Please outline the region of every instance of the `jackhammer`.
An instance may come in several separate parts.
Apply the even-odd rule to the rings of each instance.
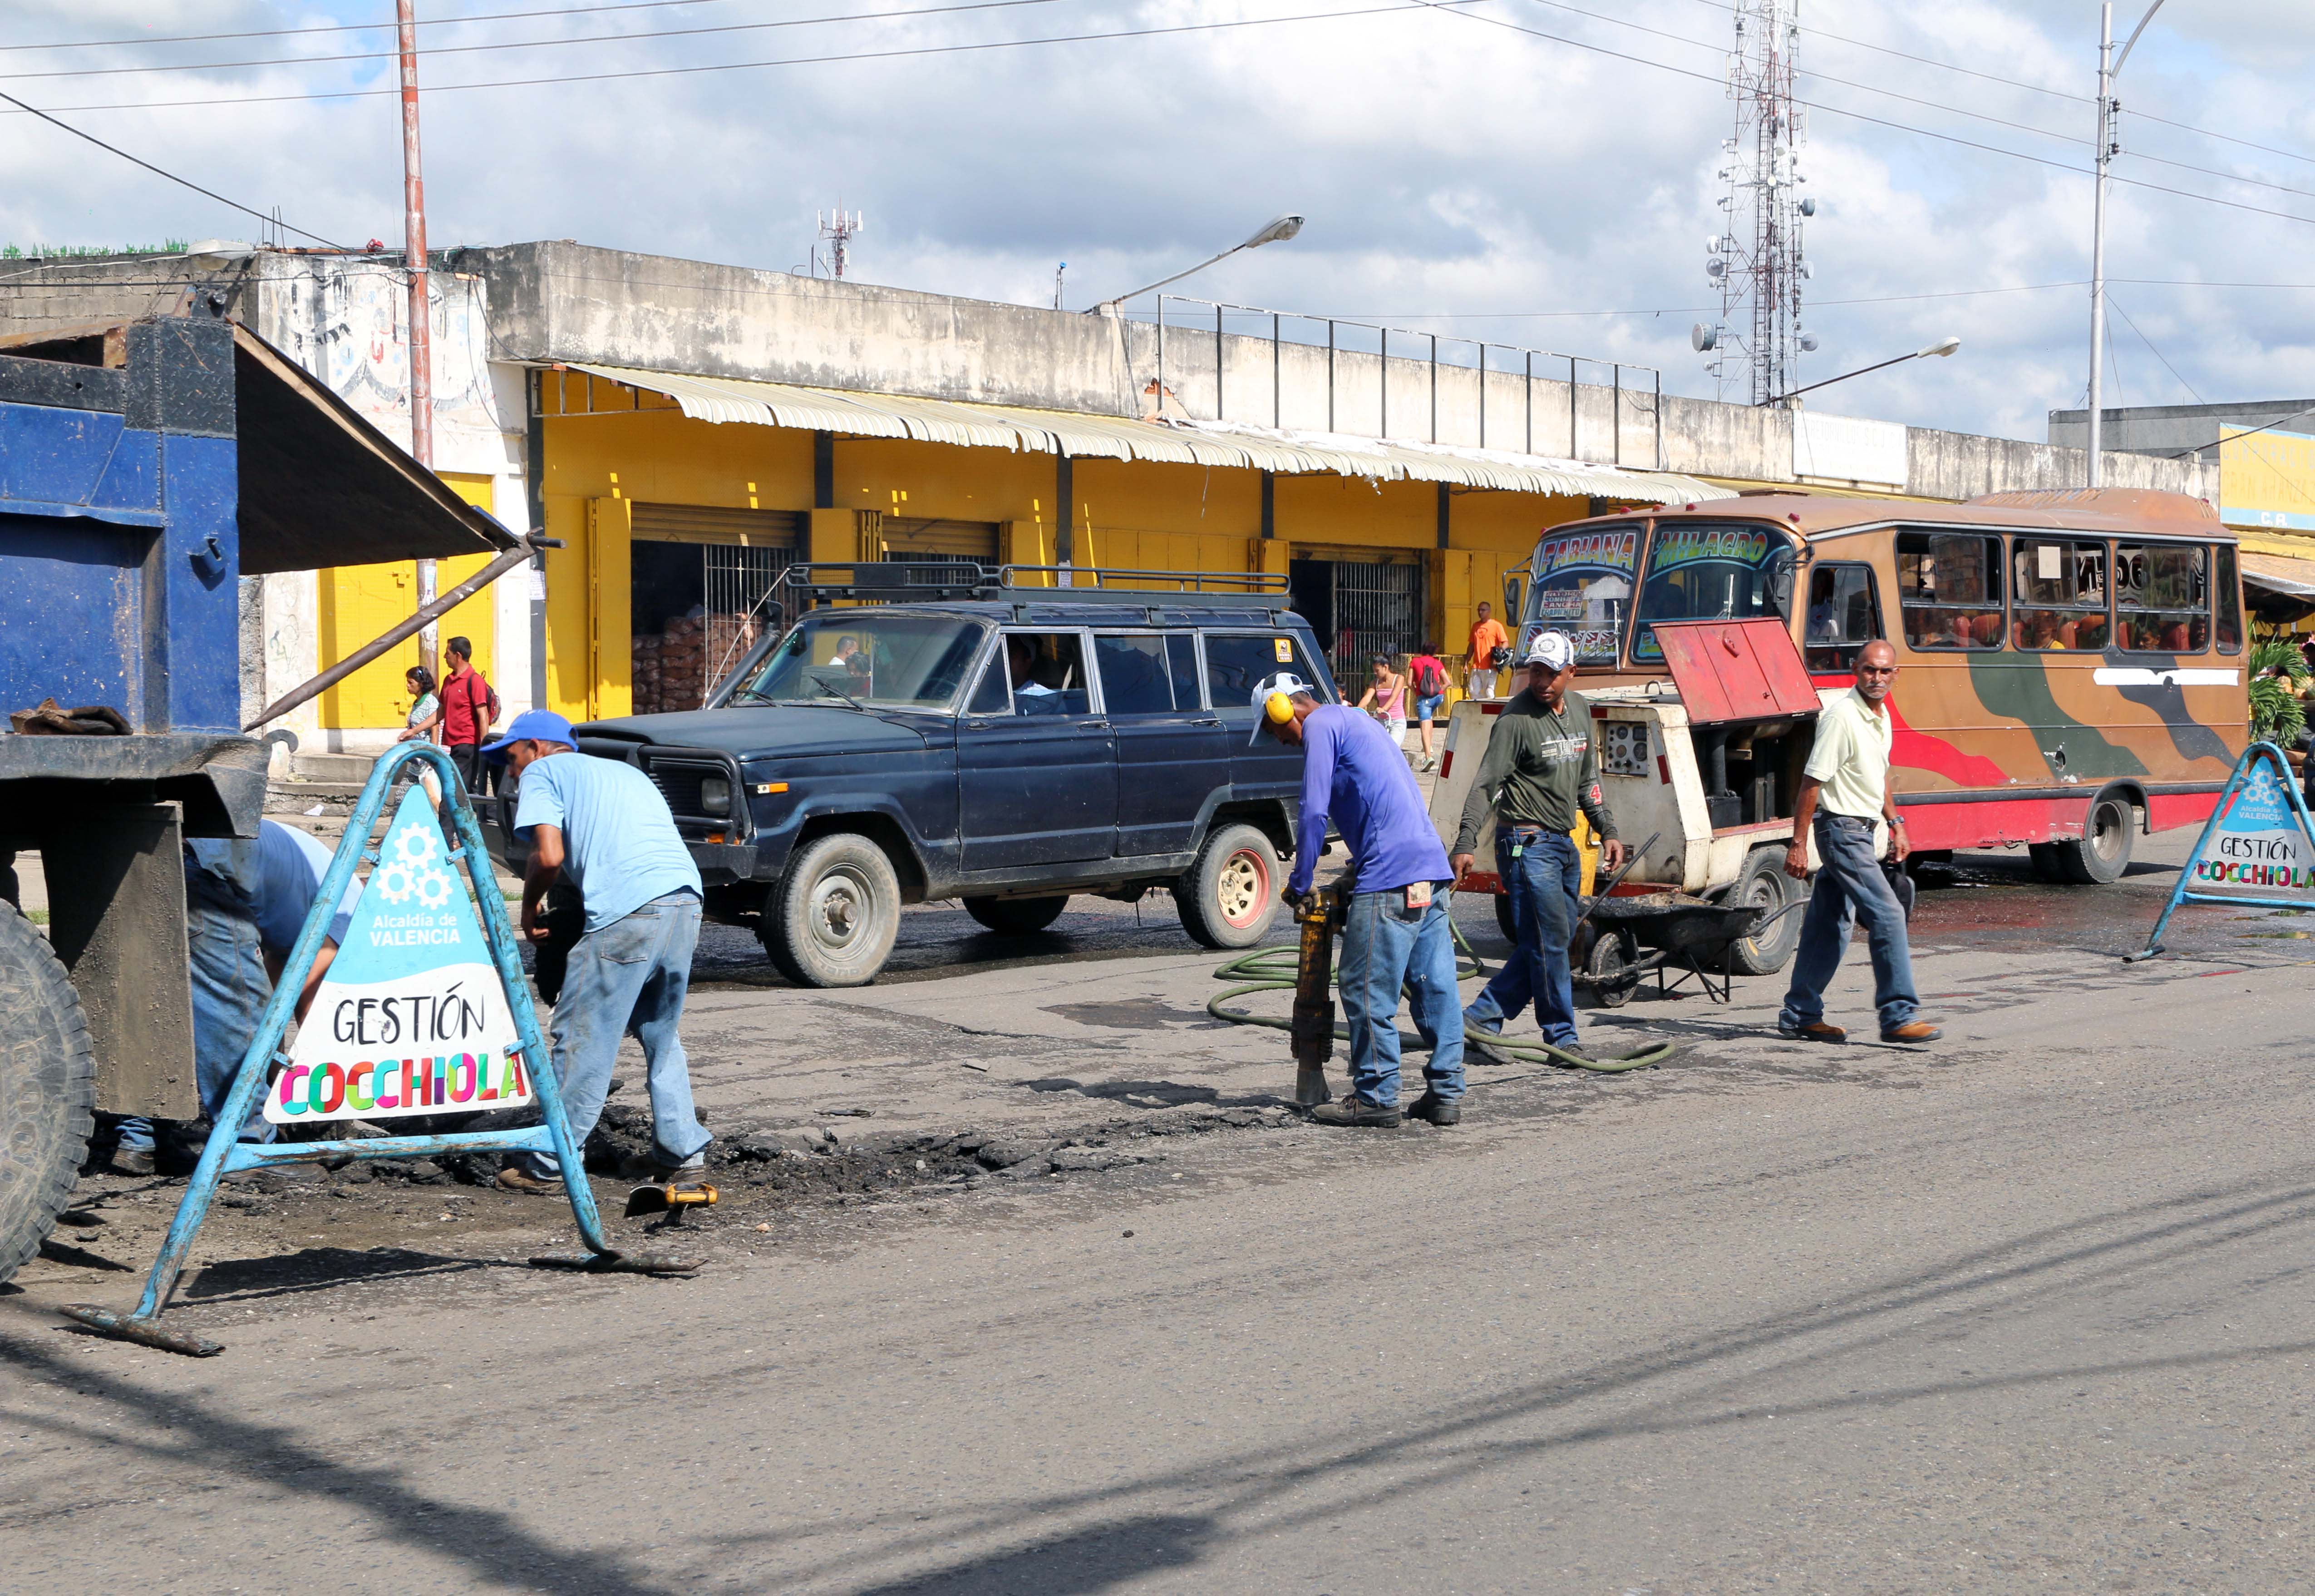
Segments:
[[[1332,1055],[1336,1033],[1336,1006],[1334,995],[1333,971],[1335,940],[1344,923],[1347,904],[1344,895],[1333,886],[1308,893],[1299,912],[1300,939],[1291,1033],[1292,1051],[1297,1066],[1295,1102],[1305,1108],[1325,1104],[1332,1099],[1324,1067]]]

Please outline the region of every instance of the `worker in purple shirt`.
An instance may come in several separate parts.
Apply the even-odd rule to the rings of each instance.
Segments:
[[[1465,1088],[1463,1026],[1445,884],[1452,878],[1446,855],[1402,751],[1372,718],[1342,704],[1320,704],[1312,687],[1289,670],[1267,678],[1254,689],[1255,730],[1306,752],[1296,855],[1285,893],[1299,913],[1305,904],[1331,822],[1351,850],[1351,866],[1343,884],[1348,894],[1338,981],[1349,1033],[1353,1095],[1314,1109],[1314,1121],[1335,1126],[1389,1126],[1401,1122],[1398,997],[1405,989],[1418,1033],[1430,1050],[1424,1094],[1406,1113],[1439,1127],[1459,1123]]]

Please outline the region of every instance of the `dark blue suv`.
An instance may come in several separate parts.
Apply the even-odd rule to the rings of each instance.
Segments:
[[[1334,695],[1316,638],[1272,578],[1228,579],[1245,591],[1016,586],[1016,571],[868,564],[794,568],[785,586],[815,602],[787,632],[761,643],[700,710],[590,723],[578,730],[584,752],[636,762],[663,792],[702,871],[710,918],[754,927],[774,962],[794,980],[819,987],[870,981],[891,953],[901,904],[960,897],[974,919],[999,935],[1032,935],[1051,925],[1075,892],[1133,901],[1155,886],[1171,890],[1184,929],[1208,947],[1242,947],[1258,941],[1272,920],[1293,840],[1302,758],[1267,737],[1252,743],[1251,688],[1265,674],[1289,668]]]

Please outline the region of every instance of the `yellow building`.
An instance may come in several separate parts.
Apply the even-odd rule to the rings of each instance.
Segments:
[[[1564,466],[1490,452],[1237,430],[1222,433],[1158,422],[597,367],[563,366],[537,373],[533,397],[545,531],[565,545],[546,557],[545,705],[576,720],[688,706],[755,636],[743,617],[785,562],[935,555],[1034,566],[1184,572],[1285,573],[1343,675],[1362,678],[1369,653],[1403,655],[1427,643],[1459,656],[1478,600],[1502,605],[1503,573],[1525,561],[1545,528],[1619,505],[1700,498],[1708,491],[1694,478],[1607,467]]]

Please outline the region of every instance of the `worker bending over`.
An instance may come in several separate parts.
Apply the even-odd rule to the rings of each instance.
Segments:
[[[1557,1048],[1574,1049],[1577,1042],[1569,953],[1581,897],[1581,857],[1571,835],[1579,808],[1602,838],[1601,864],[1611,872],[1625,857],[1599,784],[1592,713],[1584,698],[1569,691],[1576,660],[1572,640],[1556,629],[1538,635],[1529,652],[1525,687],[1503,706],[1465,804],[1451,863],[1459,886],[1472,866],[1478,829],[1495,809],[1496,870],[1512,905],[1516,951],[1462,1016],[1467,1028],[1495,1035],[1532,999],[1544,1040]]]
[[[1396,1015],[1403,988],[1420,1036],[1432,1051],[1425,1068],[1426,1090],[1407,1113],[1440,1127],[1458,1123],[1464,1093],[1463,1033],[1451,932],[1441,889],[1449,879],[1447,860],[1415,780],[1397,744],[1370,717],[1342,704],[1319,704],[1310,685],[1283,670],[1255,686],[1254,738],[1266,727],[1276,740],[1306,751],[1297,844],[1286,896],[1303,913],[1331,821],[1351,850],[1338,983],[1349,1034],[1353,1095],[1314,1109],[1316,1122],[1338,1127],[1399,1124],[1400,1042]]]
[[[547,938],[541,904],[550,888],[567,876],[584,900],[584,932],[572,950],[551,1022],[552,1053],[572,1145],[582,1148],[601,1114],[622,1037],[632,1031],[643,1047],[654,1127],[655,1149],[621,1170],[627,1178],[667,1179],[703,1167],[710,1136],[697,1121],[679,1027],[702,913],[701,880],[658,787],[634,765],[578,753],[569,721],[548,711],[521,714],[483,753],[506,767],[518,785],[514,831],[530,843],[521,910],[522,931],[536,943]],[[559,1163],[552,1153],[517,1155],[498,1176],[503,1188],[541,1194],[563,1192]]]
[[[197,1089],[202,1111],[216,1122],[332,863],[332,853],[309,833],[265,819],[255,839],[196,838],[184,843],[189,969]],[[362,883],[350,878],[312,965],[304,980],[294,1015],[302,1021],[347,929]],[[122,1119],[111,1166],[116,1173],[142,1175],[155,1173],[155,1140],[152,1120],[132,1115]],[[238,1136],[244,1140],[271,1140],[272,1130],[255,1102]]]

